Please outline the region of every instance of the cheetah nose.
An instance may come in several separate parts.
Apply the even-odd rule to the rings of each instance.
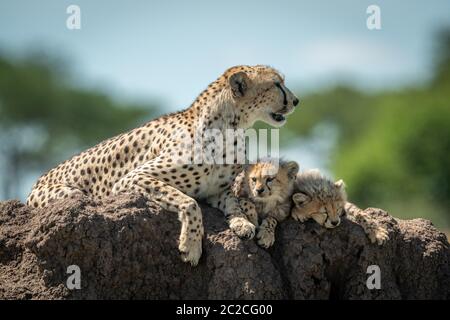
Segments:
[[[331,221],[331,223],[334,227],[335,226],[339,225],[340,221]]]
[[[256,190],[258,194],[262,194],[264,192],[264,188],[260,188]]]
[[[298,105],[299,101],[298,97],[297,99],[296,97],[293,101],[293,105],[296,106]]]

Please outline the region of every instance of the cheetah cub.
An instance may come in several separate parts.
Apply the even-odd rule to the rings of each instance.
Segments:
[[[309,170],[298,174],[296,178],[295,188],[295,192],[292,197],[294,205],[291,212],[292,217],[296,220],[302,222],[312,219],[321,225],[327,228],[336,228],[340,223],[340,218],[344,212],[344,207],[347,200],[347,195],[345,191],[345,183],[341,180],[334,182],[325,177],[317,170]]]
[[[253,164],[247,166],[236,179],[232,190],[239,199],[239,203],[247,217],[254,225],[258,226],[257,241],[259,245],[265,248],[272,246],[275,240],[275,231],[277,224],[285,219],[289,216],[291,209],[291,197],[293,193],[296,177],[299,170],[299,165],[294,161],[287,161],[271,158],[273,159],[265,159]]]
[[[295,192],[292,197],[294,205],[290,213],[294,219],[301,222],[312,219],[326,228],[335,228],[341,223],[341,216],[346,214],[344,207],[347,202],[347,196],[343,180],[339,180],[334,182],[321,174],[318,170],[314,169],[299,173],[296,178],[295,188]],[[381,245],[389,239],[387,230],[383,227],[378,225],[376,221],[367,215],[359,214],[359,217],[348,216],[349,220],[356,221],[362,226],[372,243],[376,242]]]

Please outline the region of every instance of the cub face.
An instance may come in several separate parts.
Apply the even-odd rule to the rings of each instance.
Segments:
[[[251,199],[258,202],[275,201],[284,199],[286,195],[290,196],[294,187],[295,181],[299,168],[298,164],[294,161],[285,162],[277,159],[273,159],[269,160],[264,160],[250,166],[246,171],[246,181],[249,188],[249,195]]]
[[[344,208],[347,198],[344,182],[341,180],[334,182],[321,175],[316,170],[312,170],[303,174],[299,174],[297,178],[297,187],[299,191],[293,194],[292,198],[294,205],[291,211],[291,215],[295,220],[304,221],[311,218],[321,225],[327,228],[334,228],[338,226],[341,221],[340,217],[345,213]]]
[[[240,113],[241,119],[246,123],[245,127],[250,127],[257,121],[263,121],[275,127],[280,127],[286,123],[286,116],[290,114],[294,111],[294,107],[299,103],[298,99],[285,85],[283,76],[279,72],[272,68],[258,65],[259,66],[239,66],[231,68],[225,73],[227,77],[231,94]]]

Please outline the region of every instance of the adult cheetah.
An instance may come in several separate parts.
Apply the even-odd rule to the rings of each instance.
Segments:
[[[194,161],[194,145],[185,140],[200,141],[200,149],[209,148],[209,142],[202,139],[202,135],[211,129],[224,133],[228,129],[247,129],[260,120],[276,127],[282,126],[286,122],[285,115],[291,113],[299,101],[285,85],[283,77],[273,67],[259,66],[237,66],[229,69],[200,94],[188,109],[153,120],[140,127],[102,142],[64,162],[41,177],[34,186],[27,200],[27,204],[34,207],[44,207],[56,199],[66,198],[78,194],[84,194],[96,199],[101,199],[120,192],[134,191],[147,195],[165,210],[177,212],[181,223],[179,247],[183,260],[197,266],[202,250],[203,225],[201,211],[195,199],[207,201],[210,205],[223,211],[231,228],[239,237],[252,238],[255,233],[255,226],[247,220],[231,190],[231,186],[237,174],[242,170],[242,166],[236,159],[230,164]]]

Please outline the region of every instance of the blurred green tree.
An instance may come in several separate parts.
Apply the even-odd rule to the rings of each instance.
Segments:
[[[331,155],[331,169],[337,177],[343,178],[347,182],[350,199],[360,205],[383,207],[395,214],[410,218],[420,216],[430,218],[438,225],[445,228],[450,228],[450,50],[450,31],[442,31],[438,39],[439,44],[435,64],[435,74],[432,80],[424,86],[393,91],[384,91],[371,94],[345,87],[339,87],[307,96],[303,100],[303,111],[294,114],[288,123],[288,129],[302,136],[307,137],[322,124],[336,128],[336,144]]]
[[[31,57],[20,60],[13,60],[0,55],[0,163],[1,177],[0,193],[4,199],[20,196],[23,179],[32,172],[42,172],[76,151],[99,142],[104,139],[137,125],[141,121],[152,116],[156,112],[156,108],[149,105],[125,104],[116,102],[99,92],[76,88],[64,68],[48,59]]]

